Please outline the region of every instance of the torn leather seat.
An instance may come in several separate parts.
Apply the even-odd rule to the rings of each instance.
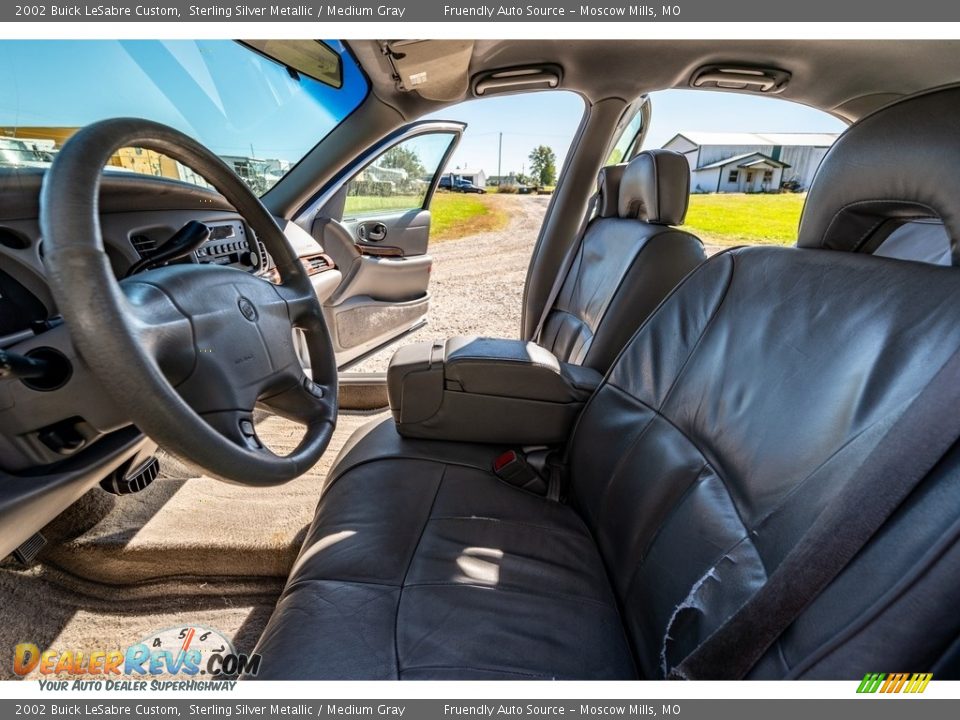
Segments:
[[[830,150],[810,195],[801,228],[801,242],[830,249],[742,248],[717,255],[689,275],[634,336],[586,406],[569,440],[567,501],[553,502],[504,484],[489,469],[498,446],[403,439],[389,421],[366,427],[351,440],[333,470],[286,589],[255,651],[262,653],[261,679],[662,678],[760,589],[818,516],[850,482],[904,410],[960,346],[960,276],[955,268],[840,251],[845,231],[870,232],[889,220],[936,214],[953,239],[960,238],[960,148],[954,122],[960,114],[960,90],[949,89],[902,101],[854,125]],[[748,673],[750,678],[856,679],[882,668],[912,668],[942,677],[960,676],[960,456],[955,445],[844,570],[819,594]]]

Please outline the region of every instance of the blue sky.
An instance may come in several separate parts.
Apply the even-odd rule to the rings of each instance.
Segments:
[[[0,126],[30,126],[79,127],[99,119],[121,116],[144,117],[166,123],[192,135],[219,154],[297,160],[361,100],[367,87],[355,66],[344,62],[344,90],[336,90],[305,77],[299,82],[290,78],[285,69],[231,41],[134,41],[0,41],[0,73],[5,80],[0,97]]]
[[[502,170],[504,174],[529,168],[528,156],[531,149],[542,143],[553,147],[561,163],[578,126],[583,110],[583,102],[576,94],[563,92],[545,92],[469,101],[436,113],[432,117],[464,121],[470,124],[450,167],[481,168],[489,175],[497,174],[497,153],[498,133],[503,132]],[[719,92],[684,90],[669,90],[652,94],[653,116],[645,147],[659,147],[680,131],[800,132],[841,132],[845,126],[842,122],[821,111],[778,99]]]
[[[541,92],[498,97],[468,101],[432,114],[433,118],[468,122],[468,128],[449,166],[455,168],[483,169],[488,176],[497,174],[499,132],[503,132],[502,173],[529,171],[528,153],[537,145],[546,144],[554,149],[561,164],[579,123],[583,110],[583,102],[578,95],[566,92]]]

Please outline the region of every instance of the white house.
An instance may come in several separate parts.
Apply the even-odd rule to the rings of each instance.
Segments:
[[[467,168],[458,168],[454,169],[448,169],[445,174],[451,175],[456,179],[464,180],[472,183],[477,186],[482,188],[486,187],[487,181],[487,177],[483,169]]]
[[[808,188],[823,157],[839,135],[832,133],[730,133],[697,131],[679,133],[662,147],[683,153],[691,167],[691,191],[697,193],[726,192],[776,192],[787,182],[800,191]]]

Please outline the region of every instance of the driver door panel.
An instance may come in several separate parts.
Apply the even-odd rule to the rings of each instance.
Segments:
[[[344,174],[343,184],[332,193],[314,219],[311,232],[342,273],[342,282],[322,306],[333,341],[338,365],[342,369],[425,324],[430,302],[429,284],[432,262],[428,249],[431,221],[430,205],[442,171],[459,141],[464,126],[458,123],[430,122],[414,124],[398,136],[389,139]]]
[[[357,224],[345,224],[329,218],[321,218],[314,224],[314,235],[341,270],[343,278],[339,286],[326,301],[323,308],[334,342],[338,365],[342,366],[388,342],[423,321],[429,307],[428,285],[432,260],[424,251],[418,255],[404,256],[401,246],[373,245],[378,250],[396,246],[399,254],[380,255],[367,249],[357,236]],[[424,235],[429,232],[429,212],[423,212],[427,216]],[[426,240],[421,245],[426,250]]]

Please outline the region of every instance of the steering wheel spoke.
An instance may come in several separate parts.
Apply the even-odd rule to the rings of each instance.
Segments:
[[[317,301],[315,292],[308,278],[302,272],[288,277],[279,285],[275,286],[277,292],[287,305],[289,316],[293,325],[297,327],[304,327],[312,324],[319,318],[322,322],[322,312]]]
[[[317,423],[327,423],[333,420],[329,412],[329,406],[325,401],[333,390],[318,383],[305,375],[299,381],[278,392],[261,398],[258,404],[274,413],[308,427]]]
[[[242,448],[258,453],[272,454],[257,436],[253,418],[252,412],[243,410],[223,410],[209,412],[201,414],[202,418],[225,438]]]

